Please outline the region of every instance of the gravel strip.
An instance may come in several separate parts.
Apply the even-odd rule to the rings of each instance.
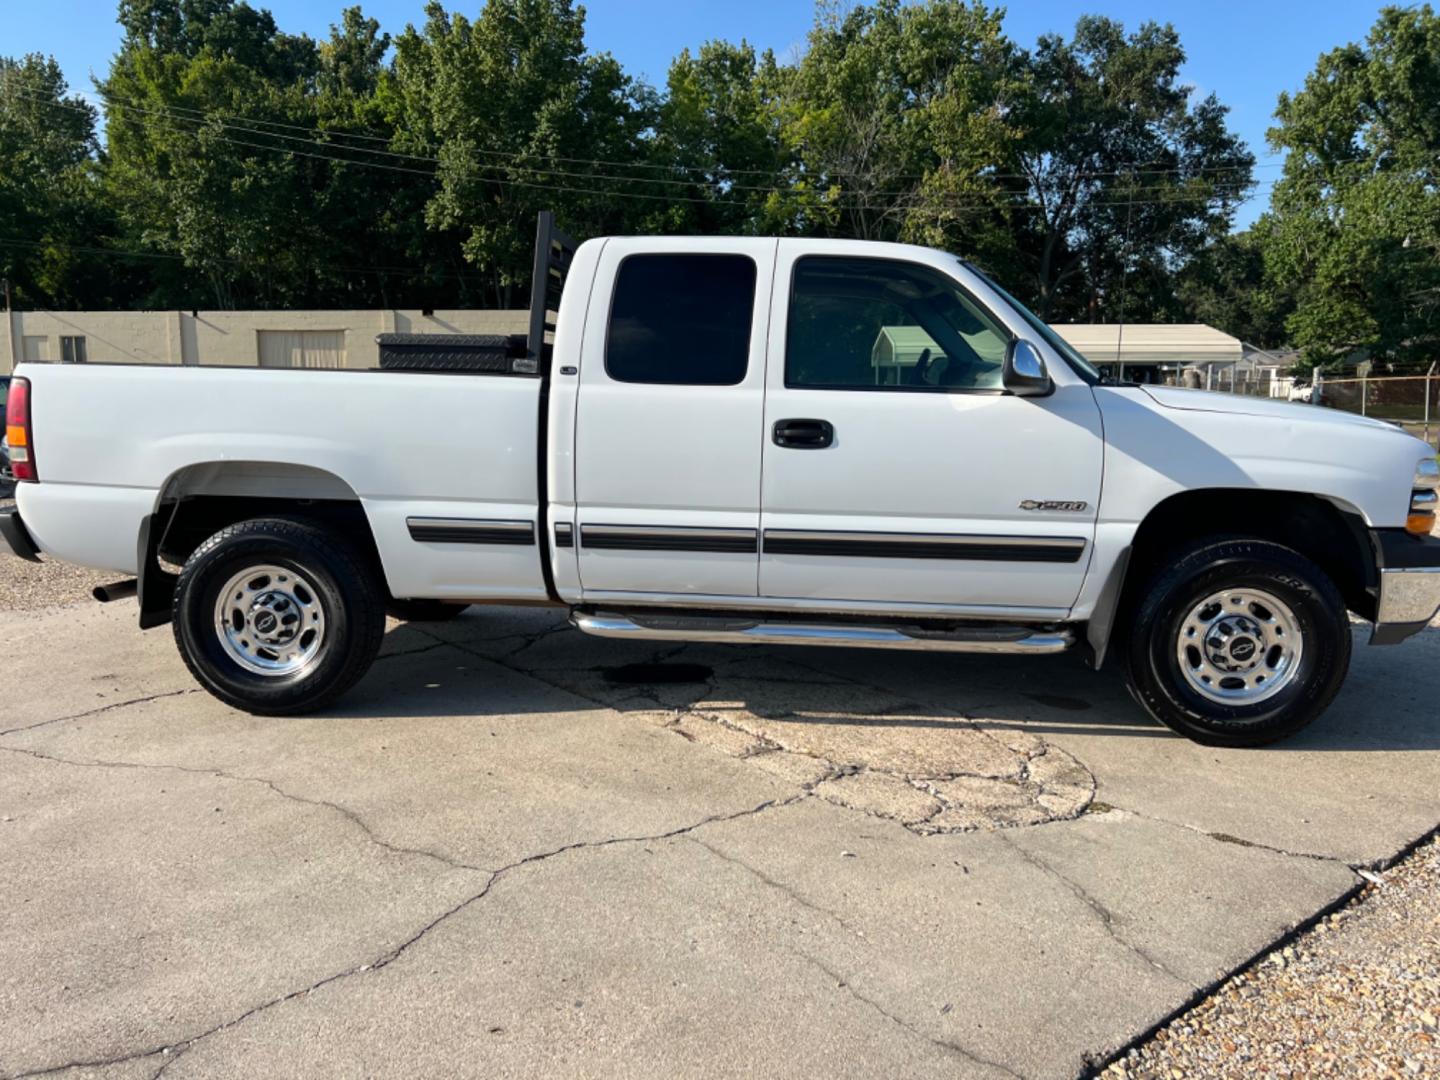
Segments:
[[[1364,889],[1351,903],[1222,988],[1100,1074],[1108,1080],[1181,1080],[1185,1078],[1317,1077],[1395,1077],[1440,1076],[1440,844],[1436,837]]]
[[[49,559],[37,564],[14,557],[0,539],[0,610],[19,611],[35,611],[51,609],[80,602],[95,603],[89,592],[96,586],[122,579],[125,575],[110,571],[96,571]],[[0,510],[14,506],[13,500],[0,498]]]

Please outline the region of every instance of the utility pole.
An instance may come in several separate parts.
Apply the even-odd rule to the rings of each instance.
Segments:
[[[1115,357],[1118,369],[1117,380],[1124,381],[1124,364],[1122,348],[1125,323],[1125,313],[1130,255],[1130,233],[1133,207],[1134,177],[1132,176],[1127,202],[1125,229],[1122,260],[1121,288]]]
[[[9,370],[12,374],[16,366],[16,359],[15,355],[13,319],[11,311],[12,305],[10,280],[6,278],[0,278],[0,286],[3,290],[6,316],[6,349],[9,362]]]
[[[1424,396],[1424,435],[1425,441],[1430,442],[1431,416],[1431,382],[1436,373],[1437,366],[1440,366],[1440,360],[1432,363],[1425,377]]]

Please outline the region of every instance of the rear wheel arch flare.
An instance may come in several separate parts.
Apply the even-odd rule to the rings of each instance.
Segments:
[[[260,460],[216,460],[191,463],[171,473],[160,489],[156,507],[188,497],[271,497],[279,499],[359,501],[359,496],[353,486],[333,472],[313,466]]]
[[[372,524],[356,489],[337,474],[317,467],[280,462],[245,460],[195,462],[171,473],[159,491],[152,529],[159,530],[155,544],[164,560],[180,564],[205,540],[223,528],[248,520],[273,516],[311,520],[337,531],[377,566],[381,565]]]

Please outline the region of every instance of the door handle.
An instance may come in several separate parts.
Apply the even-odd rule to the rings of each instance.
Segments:
[[[775,423],[772,430],[772,439],[777,446],[798,449],[821,449],[830,447],[834,441],[834,428],[828,421],[816,419],[782,419]]]

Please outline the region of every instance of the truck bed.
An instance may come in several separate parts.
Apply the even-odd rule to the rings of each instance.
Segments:
[[[101,365],[35,365],[28,368],[37,436],[36,461],[43,483],[21,485],[18,497],[23,518],[42,551],[65,560],[134,574],[137,568],[136,535],[159,501],[202,479],[209,491],[238,496],[292,492],[308,498],[358,499],[369,519],[393,596],[545,598],[537,541],[538,505],[537,458],[541,382],[538,378],[394,372]]]

